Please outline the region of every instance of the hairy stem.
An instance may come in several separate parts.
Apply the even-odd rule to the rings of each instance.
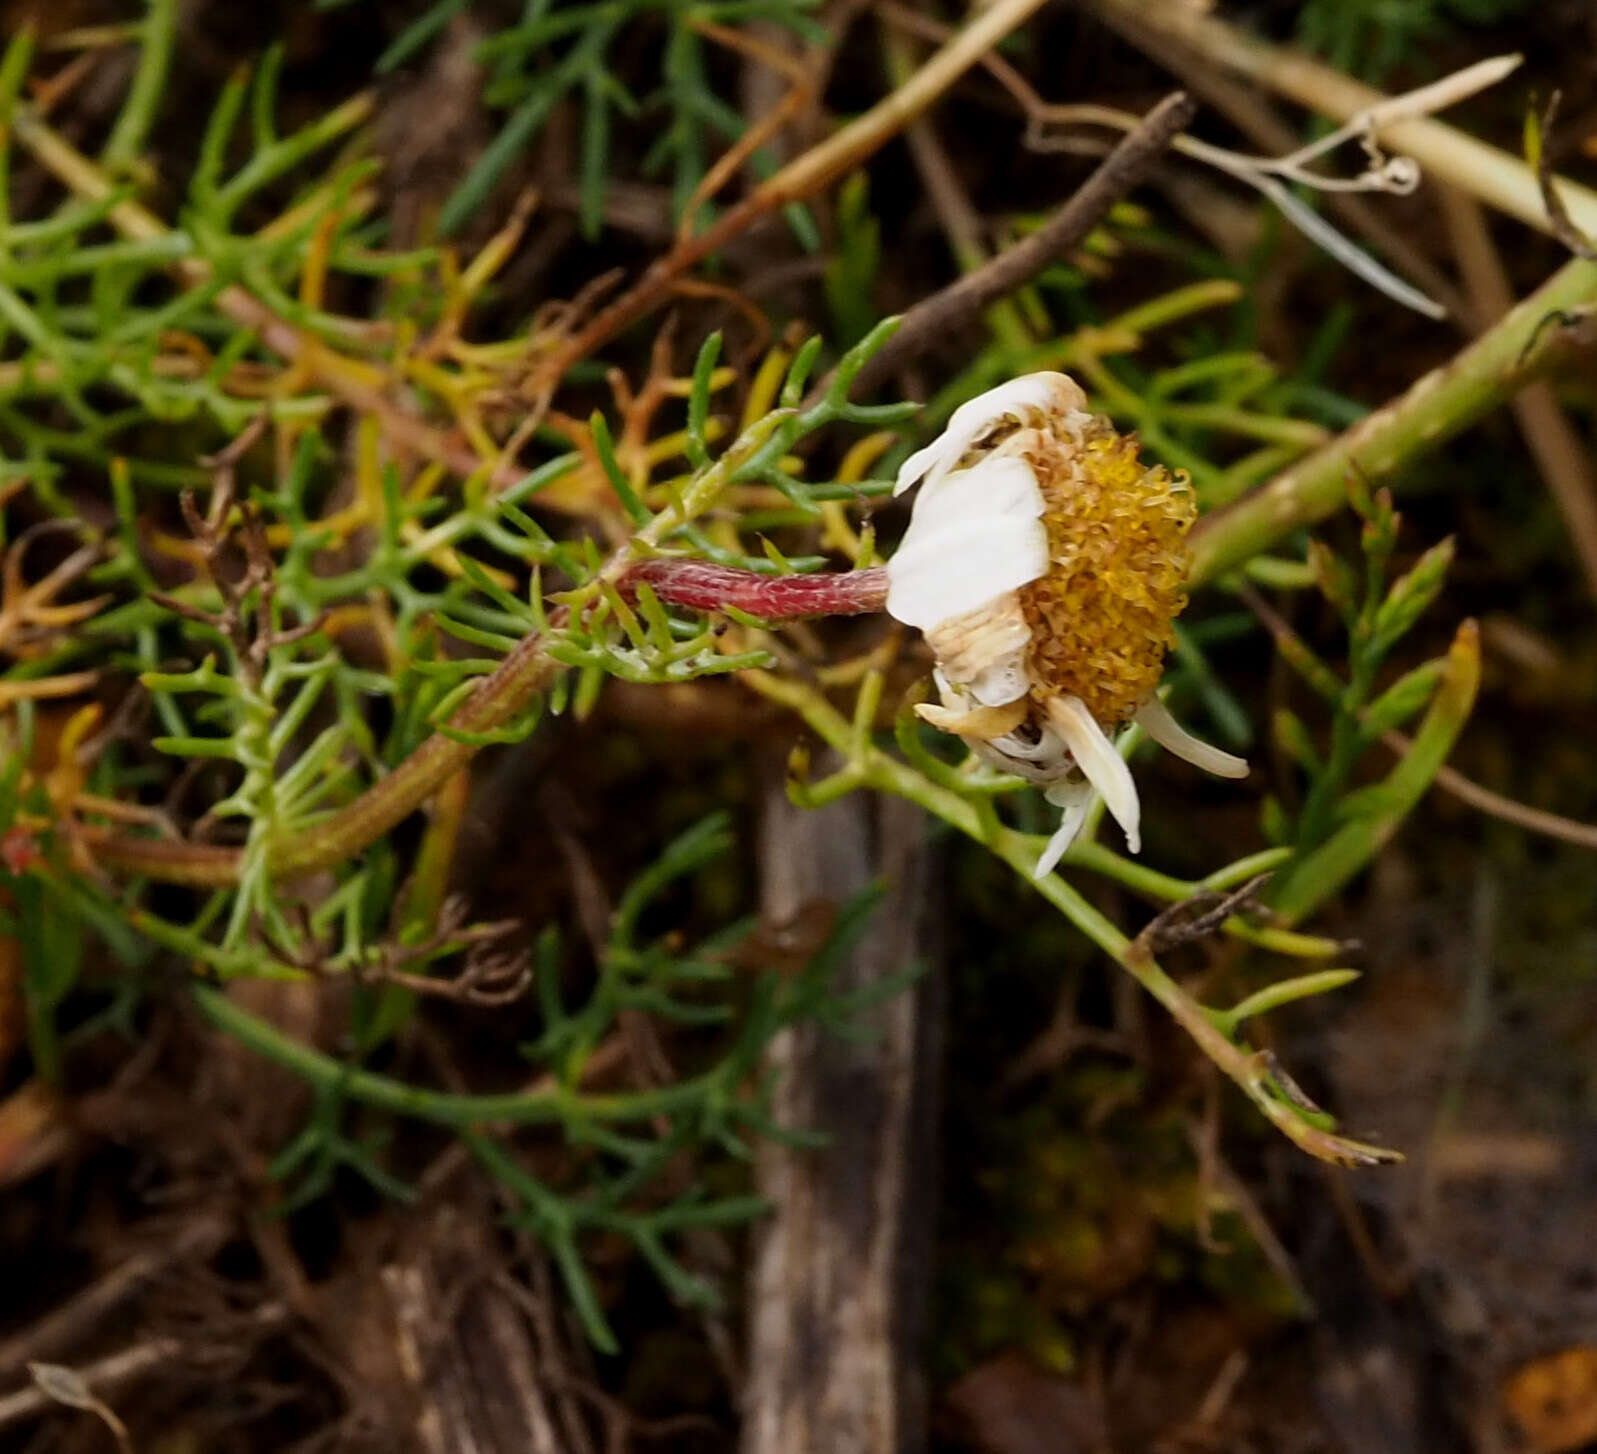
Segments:
[[[639,584],[647,584],[664,603],[700,611],[715,611],[733,608],[774,622],[816,616],[871,614],[885,609],[888,575],[884,567],[806,575],[771,576],[694,560],[659,559],[635,564],[616,584],[625,596],[634,597]]]
[[[478,747],[472,740],[513,722],[551,682],[559,667],[547,654],[548,641],[567,624],[568,610],[551,613],[549,633],[533,633],[522,639],[492,674],[482,678],[448,723],[449,730],[434,733],[390,773],[330,817],[271,844],[267,863],[274,878],[297,876],[330,867],[354,857],[422,805],[468,762]],[[695,561],[662,558],[636,562],[620,552],[602,574],[625,596],[635,597],[639,584],[647,584],[665,604],[703,611],[734,608],[775,621],[822,615],[852,615],[881,611],[886,595],[886,571],[880,568],[809,576],[769,576]],[[222,887],[237,883],[244,858],[237,848],[164,839],[106,835],[89,840],[101,865],[139,876],[198,887]]]

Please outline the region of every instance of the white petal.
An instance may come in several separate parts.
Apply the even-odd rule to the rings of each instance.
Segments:
[[[1027,668],[1031,631],[1017,593],[1010,590],[981,607],[924,630],[925,639],[932,650],[947,706],[950,686],[959,692],[962,703],[993,707],[1007,706],[1028,695],[1031,683]]]
[[[924,477],[930,485],[946,474],[983,432],[1007,416],[1024,417],[1025,411],[1036,411],[1054,407],[1064,412],[1086,408],[1085,395],[1070,377],[1056,372],[1040,372],[1017,378],[986,392],[956,408],[942,434],[907,459],[899,470],[894,492],[898,496]]]
[[[1250,767],[1245,760],[1206,743],[1192,735],[1176,721],[1159,698],[1151,697],[1133,717],[1151,739],[1174,755],[1214,775],[1237,779],[1247,777]]]
[[[1050,873],[1079,834],[1094,795],[1092,787],[1086,783],[1059,783],[1049,788],[1045,795],[1049,802],[1063,809],[1061,823],[1045,847],[1034,870],[1034,878],[1040,880]]]
[[[974,517],[1013,516],[1031,519],[1040,518],[1046,506],[1032,467],[1016,454],[983,457],[969,468],[953,471],[922,487],[913,504],[906,540],[921,531],[940,530],[960,525]]]
[[[1022,460],[1004,457],[946,477],[936,489],[923,491],[902,542],[887,564],[889,590],[885,609],[897,620],[924,630],[977,609],[1043,575],[1048,567],[1047,533],[1040,518],[1044,503],[1030,467]]]
[[[1050,788],[1075,771],[1074,760],[1067,749],[1050,730],[1044,732],[1044,741],[1028,745],[1016,732],[993,740],[970,739],[971,748],[985,763],[998,770],[1043,788]]]
[[[1051,700],[1048,708],[1051,721],[1070,749],[1080,769],[1103,798],[1109,811],[1123,829],[1130,852],[1140,852],[1140,805],[1134,781],[1127,765],[1083,702],[1075,696],[1062,696]]]

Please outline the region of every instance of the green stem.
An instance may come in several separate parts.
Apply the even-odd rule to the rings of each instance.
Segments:
[[[273,877],[300,875],[347,860],[387,832],[434,794],[476,751],[474,743],[438,731],[381,780],[332,816],[272,845],[268,864]],[[198,887],[225,887],[237,883],[241,861],[237,849],[189,842],[115,836],[94,843],[95,856],[103,865],[147,877]],[[450,721],[453,733],[486,734],[511,722],[550,681],[557,667],[545,654],[546,636],[536,633],[522,639],[493,673],[482,679]]]
[[[1292,532],[1330,516],[1346,503],[1346,479],[1355,469],[1371,479],[1383,478],[1457,434],[1569,356],[1573,316],[1588,319],[1597,301],[1597,262],[1573,260],[1450,361],[1419,379],[1402,395],[1240,501],[1201,520],[1193,535],[1193,583],[1210,581],[1274,546]]]
[[[580,1094],[565,1088],[477,1095],[433,1091],[406,1084],[338,1060],[304,1044],[239,1006],[220,989],[198,983],[190,990],[199,1009],[210,1022],[266,1058],[293,1072],[320,1091],[339,1094],[381,1110],[448,1126],[519,1125],[591,1121],[638,1121],[701,1103],[717,1083],[714,1073],[653,1090],[610,1094]]]
[[[1360,728],[1361,715],[1370,695],[1377,663],[1369,654],[1356,649],[1360,637],[1356,634],[1350,679],[1339,693],[1335,706],[1330,742],[1323,771],[1318,773],[1306,797],[1297,828],[1295,844],[1299,858],[1331,836],[1337,810],[1345,795],[1363,746]]]
[[[1278,1129],[1302,1149],[1319,1158],[1343,1165],[1365,1165],[1398,1159],[1392,1152],[1340,1137],[1315,1125],[1277,1093],[1277,1077],[1268,1059],[1227,1038],[1212,1021],[1210,1013],[1165,973],[1142,943],[1130,939],[1057,873],[1035,879],[1036,847],[1033,837],[999,827],[953,790],[934,784],[912,767],[868,744],[862,750],[853,726],[815,687],[760,671],[741,673],[755,691],[796,711],[818,735],[860,771],[869,786],[911,800],[994,853],[1098,947],[1113,958],[1157,1000],[1207,1055]]]
[[[101,166],[115,172],[135,161],[143,147],[166,90],[168,69],[176,38],[179,0],[149,0],[149,8],[142,30],[139,64],[120,114],[100,158]]]
[[[1298,923],[1361,871],[1387,843],[1428,788],[1448,756],[1473,706],[1480,675],[1479,634],[1474,621],[1463,622],[1446,657],[1442,678],[1408,751],[1380,788],[1379,802],[1335,829],[1328,839],[1302,857],[1272,889],[1271,903],[1286,924]]]

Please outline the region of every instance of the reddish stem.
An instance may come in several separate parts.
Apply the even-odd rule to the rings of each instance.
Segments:
[[[627,599],[635,599],[637,584],[647,582],[662,602],[705,612],[731,607],[771,621],[820,616],[871,614],[884,609],[887,592],[887,573],[883,567],[808,575],[774,576],[692,560],[667,558],[644,561],[630,568],[617,580],[617,587]]]
[[[806,575],[772,576],[690,560],[654,559],[622,568],[612,579],[623,597],[635,599],[638,584],[646,581],[664,603],[704,611],[734,607],[769,621],[828,615],[859,615],[884,609],[888,585],[884,568]],[[439,732],[429,738],[389,774],[311,830],[273,844],[270,862],[273,874],[284,879],[305,874],[354,856],[413,811],[469,760],[477,745],[471,738]],[[157,880],[219,888],[238,882],[240,850],[219,845],[124,836],[92,830],[92,849],[99,863]],[[555,668],[542,633],[525,636],[491,675],[481,680],[453,716],[451,726],[465,733],[485,733],[507,725],[547,683]],[[0,862],[15,863],[29,854],[28,842],[14,831],[0,838]],[[557,632],[568,624],[565,608],[550,614],[550,629]]]

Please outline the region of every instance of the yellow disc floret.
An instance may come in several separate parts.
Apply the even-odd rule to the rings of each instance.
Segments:
[[[1020,590],[1021,605],[1032,632],[1028,668],[1038,702],[1064,694],[1078,696],[1099,723],[1109,729],[1127,720],[1153,693],[1174,636],[1172,622],[1184,607],[1189,560],[1185,539],[1197,513],[1186,475],[1141,462],[1135,438],[1119,435],[1106,420],[1095,416],[1075,438],[1031,430],[1006,441],[1031,463],[1043,496],[1050,560],[1048,573]]]

